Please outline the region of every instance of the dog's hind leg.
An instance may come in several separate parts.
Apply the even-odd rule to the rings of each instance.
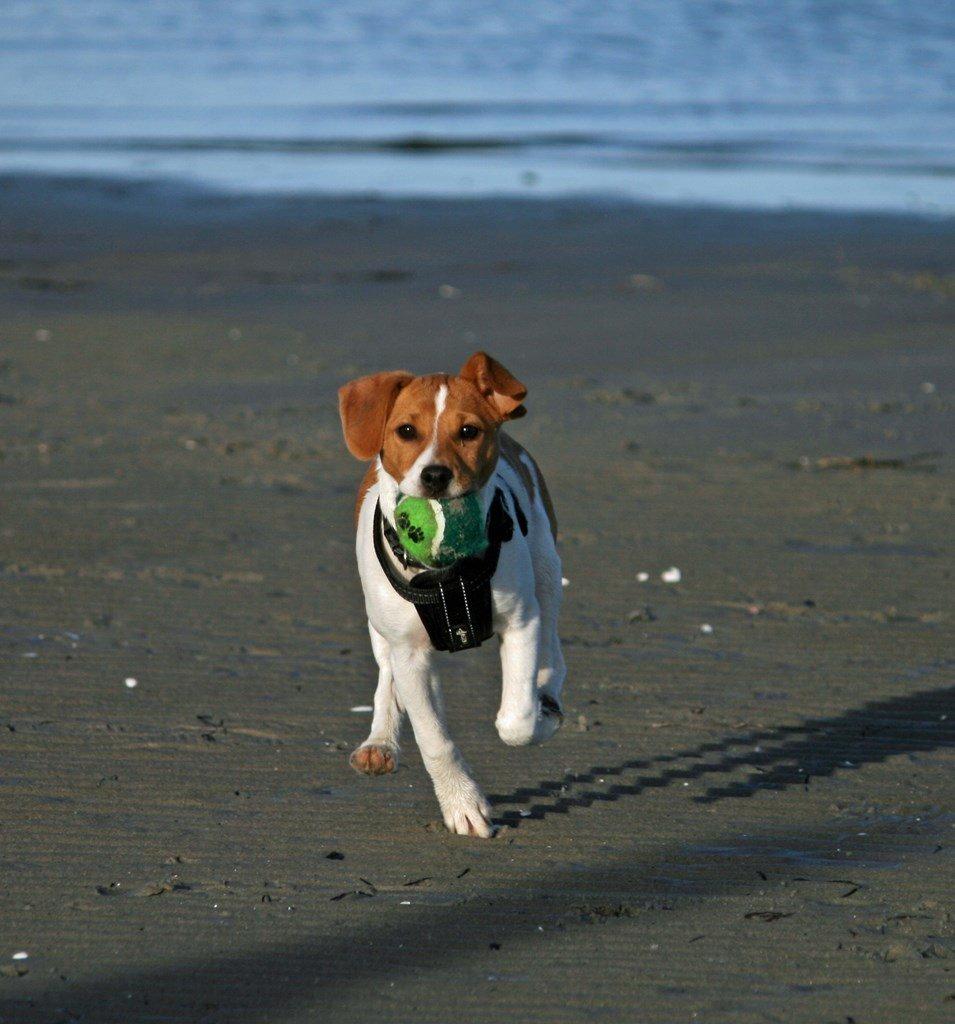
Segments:
[[[350,755],[350,763],[355,770],[364,774],[377,775],[393,772],[397,768],[398,745],[403,714],[397,698],[392,669],[390,645],[369,622],[368,627],[373,651],[379,670],[378,683],[374,699],[374,709],[370,733],[367,739]]]

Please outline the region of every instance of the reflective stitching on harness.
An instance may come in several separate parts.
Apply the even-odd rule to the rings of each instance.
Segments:
[[[463,579],[459,580],[461,588],[465,612],[472,635],[474,635],[475,631],[471,615],[470,607],[468,601],[466,588]]]
[[[444,613],[445,620],[447,625],[447,630],[449,638],[453,641],[452,628],[449,615],[443,587],[442,583],[438,583],[437,587]]]

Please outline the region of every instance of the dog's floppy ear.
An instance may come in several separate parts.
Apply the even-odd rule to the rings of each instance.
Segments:
[[[527,410],[522,403],[527,394],[527,388],[502,365],[483,351],[478,351],[469,358],[460,371],[459,376],[475,385],[480,392],[498,413],[502,421],[515,419],[525,415]]]
[[[380,453],[383,443],[385,425],[399,393],[415,377],[406,371],[390,371],[367,376],[352,381],[339,388],[339,408],[345,441],[350,452],[359,460],[370,460]]]

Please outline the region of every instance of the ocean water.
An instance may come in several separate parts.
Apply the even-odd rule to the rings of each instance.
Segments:
[[[448,196],[577,194],[757,207],[791,207],[955,213],[955,4],[948,0],[648,0],[626,3],[615,0],[155,0],[4,0],[0,20],[0,171],[175,179],[233,191]]]

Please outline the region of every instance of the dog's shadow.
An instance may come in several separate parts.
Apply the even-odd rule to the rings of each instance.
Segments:
[[[467,956],[468,970],[483,963],[488,934],[517,948],[528,942],[527,916],[512,910],[521,892],[501,897],[464,898],[422,907],[417,916],[395,915],[384,909],[354,929],[341,919],[317,917],[325,927],[275,938],[267,934],[249,949],[243,932],[235,947],[210,952],[200,947],[195,958],[130,967],[118,960],[112,968],[63,984],[51,978],[39,991],[17,995],[0,993],[0,1021],[81,1021],[85,1024],[158,1021],[225,1021],[252,1024],[311,1013],[314,1019],[353,1019],[371,987],[388,992],[387,985],[439,976]],[[598,767],[493,798],[498,807],[515,807],[500,816],[506,825],[637,795],[648,789],[750,768],[756,776],[746,781],[712,785],[696,799],[706,803],[751,795],[761,789],[811,785],[813,778],[906,754],[955,746],[955,686],[951,686],[875,702],[833,716],[731,736],[664,756]],[[523,876],[525,907],[557,892],[555,907],[576,908],[579,892],[627,892],[631,901],[646,893],[661,866],[687,850],[663,842],[615,864],[559,865]],[[693,859],[695,883],[701,893],[741,892],[740,876],[724,857],[708,852]],[[835,844],[830,826],[803,825],[787,835],[776,822],[771,833],[787,846],[804,848],[811,843]],[[789,877],[782,860],[774,860],[759,837],[742,837],[737,852],[760,857],[762,866],[779,865],[779,879]],[[559,929],[547,929],[550,942],[558,942],[575,924],[565,913]],[[697,838],[726,846],[726,826]]]
[[[523,822],[639,795],[648,789],[665,787],[680,782],[712,778],[715,782],[693,800],[704,805],[728,798],[748,798],[761,790],[811,786],[812,779],[882,761],[895,755],[955,746],[955,687],[946,687],[866,704],[832,717],[807,719],[800,723],[744,733],[653,758],[628,760],[616,765],[595,765],[583,772],[568,773],[558,779],[542,781],[533,787],[522,787],[509,794],[493,794],[488,798],[494,808],[517,808],[495,814],[497,824],[516,829]],[[716,783],[716,779],[739,770],[751,772],[746,779]]]

